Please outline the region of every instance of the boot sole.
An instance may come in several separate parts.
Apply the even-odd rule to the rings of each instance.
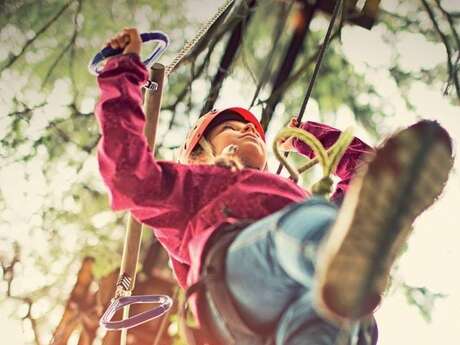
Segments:
[[[416,217],[432,204],[442,192],[453,163],[451,141],[446,131],[434,121],[422,121],[387,140],[370,163],[358,173],[346,195],[337,220],[319,251],[316,276],[315,297],[316,306],[327,318],[340,323],[346,320],[354,320],[369,315],[379,304],[387,284],[391,266],[404,245],[412,230],[412,224]]]

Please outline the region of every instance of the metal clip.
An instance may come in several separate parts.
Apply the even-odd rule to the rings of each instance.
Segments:
[[[146,84],[142,87],[144,88],[148,90],[148,91],[153,93],[154,92],[158,89],[158,83],[154,82],[150,80],[148,80]]]

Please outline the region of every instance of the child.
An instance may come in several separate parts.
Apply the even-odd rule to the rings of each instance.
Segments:
[[[175,275],[181,287],[186,288],[198,280],[205,247],[211,237],[227,225],[250,219],[255,220],[242,230],[229,248],[226,259],[226,284],[241,318],[256,332],[273,332],[277,345],[308,344],[333,344],[339,332],[338,323],[370,315],[379,303],[394,259],[408,235],[411,223],[440,194],[452,163],[450,137],[435,122],[423,121],[391,138],[376,154],[365,172],[354,179],[340,209],[334,204],[318,197],[313,197],[290,180],[266,171],[266,148],[263,130],[254,116],[246,109],[235,107],[211,112],[202,117],[189,135],[181,153],[181,163],[154,160],[143,135],[144,118],[140,88],[148,75],[139,58],[141,43],[137,29],[125,29],[108,42],[113,48],[123,48],[123,54],[109,60],[98,78],[101,93],[96,112],[102,134],[98,155],[101,174],[109,190],[111,207],[115,210],[129,210],[135,218],[153,228],[156,236],[169,253]],[[356,137],[341,160],[335,172],[341,179],[331,199],[340,201],[349,187],[349,182],[364,154],[372,150]],[[337,129],[317,123],[308,122],[299,126],[317,137],[326,148],[331,146],[341,133]],[[290,142],[300,153],[313,157],[311,150],[297,139]],[[317,261],[317,248],[327,231],[327,235]],[[382,235],[392,233],[391,239]]]

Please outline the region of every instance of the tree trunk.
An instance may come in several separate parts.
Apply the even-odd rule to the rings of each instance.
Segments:
[[[288,48],[272,84],[272,91],[262,113],[261,122],[262,126],[266,130],[277,105],[282,99],[282,93],[278,93],[277,91],[286,81],[288,79],[298,55],[302,52],[304,46],[304,42],[312,19],[317,8],[317,2],[312,7],[303,3],[300,4],[294,19],[295,21],[295,27]]]
[[[219,64],[219,67],[212,81],[209,93],[205,103],[201,110],[201,114],[204,114],[208,112],[213,108],[218,96],[224,80],[227,76],[230,69],[240,48],[242,40],[242,37],[249,23],[252,16],[252,10],[256,4],[256,0],[244,0],[248,2],[240,7],[239,11],[245,11],[242,20],[236,25],[231,34],[227,44],[226,48]]]

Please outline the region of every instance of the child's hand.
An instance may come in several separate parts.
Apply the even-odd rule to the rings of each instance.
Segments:
[[[142,43],[142,41],[137,29],[135,28],[124,28],[123,30],[113,37],[105,43],[114,49],[123,49],[123,54],[134,53],[140,55]]]
[[[214,164],[218,166],[230,169],[233,173],[239,170],[242,170],[244,167],[240,160],[236,154],[238,147],[235,145],[230,145],[225,148],[224,149],[220,155],[215,158]]]
[[[294,151],[295,149],[293,145],[293,142],[294,138],[292,137],[290,137],[286,139],[280,144],[280,149],[283,151]],[[288,125],[288,127],[294,128],[298,128],[297,127],[298,122],[296,117],[292,117]]]

